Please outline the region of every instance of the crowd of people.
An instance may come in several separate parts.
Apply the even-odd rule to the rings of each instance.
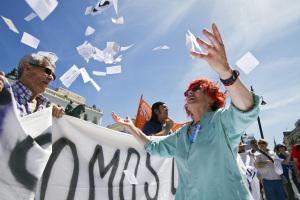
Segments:
[[[268,148],[268,142],[263,139],[258,140],[254,139],[250,141],[251,148],[248,150],[244,149],[246,145],[242,142],[239,144],[239,148],[238,153],[245,166],[247,170],[245,174],[247,178],[249,190],[250,190],[254,199],[281,200],[290,200],[299,199],[300,184],[299,167],[299,145],[294,145],[290,153],[285,145],[281,144],[277,144],[274,148],[274,152]]]
[[[178,185],[175,200],[217,200],[221,199],[226,200],[239,199],[237,200],[260,199],[275,200],[294,199],[295,196],[292,183],[299,189],[300,181],[299,175],[300,165],[300,146],[296,145],[290,155],[284,145],[277,145],[274,152],[269,150],[267,141],[262,139],[258,141],[252,139],[250,151],[245,151],[240,140],[242,134],[248,126],[256,120],[259,113],[259,96],[251,93],[239,78],[239,72],[231,68],[227,60],[224,44],[217,26],[213,24],[211,30],[204,29],[203,33],[211,43],[206,43],[203,39],[197,38],[198,44],[208,53],[191,52],[192,56],[206,61],[216,73],[225,87],[231,100],[229,107],[225,107],[226,96],[214,82],[205,78],[194,80],[190,83],[184,93],[186,114],[191,118],[191,122],[186,124],[174,133],[170,132],[174,122],[168,116],[168,106],[162,102],[156,102],[152,107],[152,117],[141,130],[134,126],[129,117],[122,119],[117,114],[111,113],[115,122],[125,127],[144,147],[145,151],[150,154],[165,157],[175,157],[178,171]],[[43,109],[50,105],[52,109],[53,116],[59,118],[64,115],[64,109],[50,103],[42,94],[48,86],[55,78],[55,64],[45,56],[34,54],[29,54],[21,59],[18,69],[18,79],[14,84],[10,85],[5,78],[4,73],[0,72],[0,100],[10,90],[14,95],[19,113],[21,117]],[[237,161],[238,154],[244,163],[245,173],[241,173],[240,167]],[[166,136],[160,140],[151,140],[149,135]],[[282,167],[282,174],[278,173],[274,166],[277,166],[278,162]],[[239,146],[239,155],[236,151]],[[66,111],[68,113],[70,109],[68,107]]]

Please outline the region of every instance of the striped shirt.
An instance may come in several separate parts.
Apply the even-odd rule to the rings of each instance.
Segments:
[[[16,81],[15,83],[11,85],[12,90],[17,104],[17,108],[21,117],[32,113],[29,108],[30,99],[32,95],[32,92],[24,85],[19,81]],[[37,108],[34,112],[41,110],[45,108],[46,108],[47,102],[49,101],[47,98],[42,95],[38,95],[36,98],[37,104]]]

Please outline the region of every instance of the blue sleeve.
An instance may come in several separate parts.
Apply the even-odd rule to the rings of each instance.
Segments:
[[[152,155],[157,155],[163,157],[172,157],[174,156],[176,152],[177,142],[179,138],[181,131],[184,128],[181,128],[181,129],[159,141],[154,141],[152,140],[145,144],[144,147],[147,152]]]
[[[257,118],[259,113],[259,104],[260,100],[258,95],[252,94],[253,95],[254,105],[252,109],[248,111],[244,112],[245,111],[241,111],[233,105],[233,103],[227,108],[222,110],[220,114],[220,117],[221,123],[225,133],[227,134],[229,139],[232,146],[232,147],[236,147],[239,144],[241,135]]]
[[[155,128],[152,124],[153,123],[147,122],[146,122],[143,128],[143,133],[149,136],[150,135],[155,134],[156,133],[156,129]]]

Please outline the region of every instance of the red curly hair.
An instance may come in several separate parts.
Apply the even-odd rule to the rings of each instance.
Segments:
[[[189,85],[185,92],[185,93],[190,90],[196,86],[200,86],[200,87],[204,93],[205,94],[211,98],[214,102],[211,107],[212,111],[215,111],[225,106],[225,102],[226,96],[214,82],[208,79],[199,79],[197,80],[193,80]],[[190,114],[188,111],[187,114],[190,115]],[[186,110],[187,111],[187,108],[185,108]]]

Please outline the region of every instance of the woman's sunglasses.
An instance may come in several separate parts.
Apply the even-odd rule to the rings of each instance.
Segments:
[[[196,91],[201,89],[200,85],[196,85],[192,87],[184,92],[184,96],[187,97],[188,96],[188,92],[191,91],[196,92]]]

